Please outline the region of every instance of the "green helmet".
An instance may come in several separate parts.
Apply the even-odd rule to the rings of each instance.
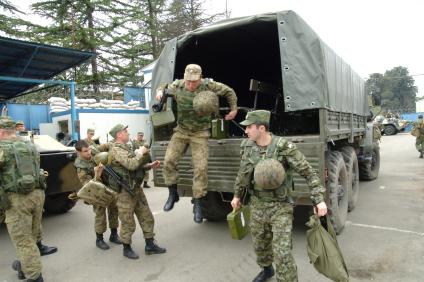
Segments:
[[[98,165],[100,164],[98,163],[102,163],[104,165],[108,164],[109,154],[108,152],[101,152],[99,153],[94,156],[94,160],[97,166]]]
[[[194,97],[193,102],[193,108],[196,114],[200,116],[207,116],[212,114],[218,112],[219,105],[219,101],[218,97],[214,92],[210,91],[201,91]]]
[[[263,159],[256,165],[254,173],[254,179],[255,183],[259,187],[263,189],[268,189],[270,190],[278,188],[283,182],[285,178],[285,172],[284,168],[280,162],[274,159]]]

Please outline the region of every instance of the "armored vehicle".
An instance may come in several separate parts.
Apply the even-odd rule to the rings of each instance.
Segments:
[[[63,213],[73,208],[76,202],[68,198],[69,194],[80,189],[81,185],[77,176],[76,169],[73,164],[76,157],[76,151],[74,147],[69,147],[65,146],[48,135],[34,135],[33,140],[36,147],[40,155],[40,167],[47,171],[49,174],[47,178],[47,185],[45,202],[44,206],[44,210],[49,213]]]
[[[152,89],[153,93],[161,83],[171,83],[174,79],[183,77],[184,67],[191,62],[202,66],[204,77],[214,79],[233,87],[238,97],[239,112],[234,122],[229,123],[219,118],[212,122],[212,137],[209,142],[208,179],[208,193],[202,212],[207,220],[222,220],[230,210],[233,188],[240,161],[240,144],[244,138],[244,129],[237,124],[244,119],[247,110],[266,109],[272,112],[270,131],[294,142],[318,173],[327,189],[326,199],[331,220],[338,233],[342,231],[349,211],[353,210],[358,199],[359,179],[372,180],[378,176],[379,166],[379,146],[373,135],[372,123],[367,123],[369,116],[368,96],[364,91],[364,81],[341,58],[326,45],[304,20],[291,10],[226,20],[191,32],[167,42],[153,70]],[[173,125],[153,128],[152,152],[155,158],[163,160],[172,132]],[[181,196],[191,196],[192,168],[189,149],[184,158],[180,161],[178,189]],[[296,205],[311,205],[309,190],[304,179],[297,175],[290,193]],[[155,186],[165,186],[162,170],[158,169],[154,174]],[[168,98],[167,106],[175,106],[173,101]],[[220,108],[222,117],[228,109]],[[217,128],[225,133],[217,135]]]

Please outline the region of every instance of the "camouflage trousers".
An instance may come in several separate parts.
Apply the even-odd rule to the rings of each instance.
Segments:
[[[419,151],[424,150],[424,135],[422,135],[416,138],[416,142],[415,145],[417,150]],[[424,154],[424,151],[423,152]]]
[[[5,222],[12,242],[17,252],[17,258],[21,263],[24,274],[27,279],[35,279],[42,273],[42,267],[39,250],[36,244],[39,241],[41,241],[42,233],[41,227],[42,213],[45,197],[44,190],[37,189],[28,194],[7,193],[12,206],[5,211],[6,218]]]
[[[117,205],[118,209],[118,213],[119,219],[121,223],[120,234],[121,241],[125,244],[131,244],[132,242],[131,238],[136,229],[136,223],[134,218],[134,214],[136,216],[141,228],[143,232],[144,238],[149,239],[154,237],[154,218],[148,204],[147,199],[142,189],[138,186],[135,190],[135,197],[131,196],[126,190],[122,189],[118,196]]]
[[[109,228],[118,228],[119,225],[118,216],[117,200],[114,200],[107,208],[93,205],[93,210],[95,214],[95,232],[98,234],[102,234],[106,231],[107,227],[107,219],[109,222]],[[106,214],[106,209],[107,211],[107,217]]]
[[[276,273],[277,281],[285,281],[290,282],[298,280],[297,275],[297,268],[293,257],[291,253],[292,245],[292,232],[293,208],[289,203],[281,202],[264,202],[255,197],[252,197],[250,206],[251,210],[251,215],[250,228],[258,265],[261,267],[270,266],[274,261],[276,268]]]
[[[174,131],[174,133],[168,146],[165,155],[163,172],[166,185],[169,186],[173,184],[177,184],[178,176],[178,172],[177,167],[179,162],[183,156],[188,146],[190,146],[191,150],[193,169],[193,184],[192,189],[194,198],[200,198],[206,196],[207,192],[208,176],[207,178],[208,164],[208,139],[210,135],[208,131],[192,132],[185,130],[183,130],[177,127]]]

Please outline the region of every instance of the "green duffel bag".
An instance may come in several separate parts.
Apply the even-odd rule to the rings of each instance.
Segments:
[[[86,203],[97,206],[106,207],[108,206],[116,199],[117,193],[106,186],[102,183],[94,180],[90,180],[79,190],[77,194],[78,198],[84,200]]]
[[[151,115],[151,119],[152,123],[155,128],[160,127],[167,125],[172,124],[175,122],[175,118],[174,114],[172,110],[164,110],[166,111],[155,112]]]
[[[327,214],[325,217],[324,224],[326,225],[326,229],[321,223],[320,218],[316,215],[312,215],[306,224],[310,229],[308,230],[306,235],[307,239],[307,252],[311,262],[317,271],[333,281],[340,282],[344,282],[349,281],[349,277],[347,268],[342,254],[337,241],[336,234],[329,218]]]

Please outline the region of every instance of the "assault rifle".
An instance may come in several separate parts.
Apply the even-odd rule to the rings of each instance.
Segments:
[[[118,175],[110,165],[104,165],[104,171],[111,177],[115,180],[119,187],[125,189],[131,196],[135,196],[134,192],[125,180],[119,175]]]

